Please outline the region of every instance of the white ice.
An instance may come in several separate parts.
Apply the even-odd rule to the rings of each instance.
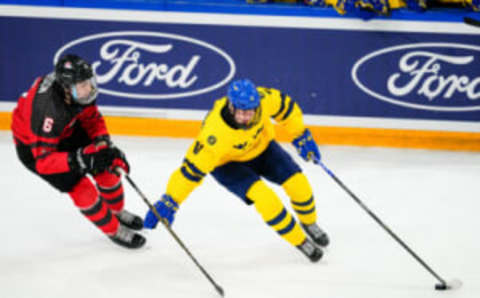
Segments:
[[[180,208],[173,228],[203,266],[224,289],[227,297],[271,298],[316,297],[341,298],[417,298],[440,297],[471,298],[480,297],[480,199],[479,195],[480,153],[471,153],[399,149],[321,146],[324,162],[352,191],[444,279],[458,278],[464,282],[460,289],[441,292],[433,290],[436,280],[383,230],[318,166],[303,163],[298,159],[314,188],[320,225],[331,235],[331,244],[320,262],[313,264],[270,229],[252,207],[248,207],[208,177]],[[17,159],[9,131],[0,133],[1,188],[0,239],[0,298],[80,297],[169,297],[219,297],[211,285],[167,232],[162,228],[144,233],[148,239],[146,247],[137,251],[132,251],[116,246],[80,214],[66,194],[59,193],[24,168]],[[114,136],[114,141],[126,152],[132,167],[131,176],[153,203],[164,191],[169,174],[179,165],[191,140],[183,139],[124,137]],[[143,215],[148,208],[125,180],[126,208]],[[287,198],[280,188],[274,188],[290,209]],[[289,144],[284,146],[295,156]]]

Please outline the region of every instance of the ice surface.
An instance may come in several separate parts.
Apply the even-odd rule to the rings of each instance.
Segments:
[[[273,298],[319,297],[338,298],[377,298],[480,297],[480,179],[480,154],[474,153],[398,149],[322,146],[323,161],[346,185],[444,279],[460,278],[464,285],[459,290],[440,292],[432,290],[436,280],[367,215],[320,167],[304,163],[298,159],[314,188],[320,225],[329,232],[332,241],[322,261],[314,265],[270,229],[252,207],[247,207],[208,176],[203,183],[180,208],[173,227],[199,261],[226,292],[226,297]],[[161,229],[145,232],[148,239],[146,248],[136,251],[129,251],[113,244],[79,213],[67,195],[61,194],[26,170],[17,159],[9,131],[1,131],[0,138],[2,211],[0,217],[1,234],[0,257],[0,298],[72,297],[98,297],[218,297],[214,289],[167,232]],[[126,137],[113,136],[115,143],[126,152],[132,167],[131,177],[153,202],[159,198],[172,171],[178,167],[191,140],[181,139]],[[147,207],[126,182],[126,208],[143,215]],[[287,197],[280,188],[273,186],[289,208]],[[295,154],[290,146],[286,149]]]

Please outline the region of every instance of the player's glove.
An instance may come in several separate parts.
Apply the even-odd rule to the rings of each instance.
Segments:
[[[163,221],[169,226],[173,223],[175,214],[178,209],[178,203],[176,203],[170,195],[164,194],[161,199],[154,204],[154,206]],[[150,229],[154,229],[158,223],[158,219],[151,209],[146,214],[144,221],[144,227]]]
[[[104,171],[111,166],[113,161],[115,157],[114,153],[112,149],[106,145],[96,146],[95,144],[91,144],[85,147],[80,148],[73,152],[70,152],[68,158],[69,165],[71,169],[80,173],[80,174],[84,174],[89,173],[93,175],[98,174]]]
[[[93,143],[97,146],[104,146],[102,145],[112,146],[113,144],[109,135],[102,135],[94,138]]]
[[[113,146],[109,148],[112,152],[113,158],[111,166],[108,169],[109,171],[118,175],[118,173],[116,170],[117,167],[121,168],[128,175],[130,171],[130,167],[125,155],[123,151],[118,148],[118,147]]]
[[[318,147],[313,138],[309,129],[305,129],[302,135],[294,139],[292,143],[296,148],[299,155],[306,161],[312,160],[317,162],[320,161],[321,157]]]
[[[129,164],[123,151],[116,147],[111,140],[109,135],[103,135],[95,138],[93,142],[97,146],[108,146],[113,156],[112,164],[108,168],[109,172],[119,175],[119,172],[115,168],[120,167],[125,173],[129,174],[130,168]]]

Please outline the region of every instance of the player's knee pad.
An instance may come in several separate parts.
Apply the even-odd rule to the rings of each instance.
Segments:
[[[293,217],[287,210],[280,199],[271,188],[268,187],[263,181],[259,180],[253,184],[247,193],[247,197],[253,201],[257,210],[261,215],[265,222],[272,228],[282,237],[294,246],[298,245],[305,240],[305,234],[303,233]]]
[[[292,206],[296,213],[300,221],[305,224],[310,224],[316,221],[316,212],[315,203],[311,187],[309,183],[304,174],[298,173],[291,177],[282,185],[291,200]]]
[[[124,204],[124,193],[123,188],[120,177],[107,171],[106,171],[94,176],[94,178],[97,183],[98,189],[100,193],[101,198],[106,202],[112,211],[117,212],[122,211]]]
[[[246,195],[254,204],[257,210],[262,216],[266,222],[280,213],[284,207],[281,201],[271,188],[268,187],[262,180],[258,180],[249,188]]]
[[[76,206],[81,209],[91,208],[98,200],[98,193],[96,188],[93,184],[87,177],[83,177],[73,188],[69,193],[69,194],[73,201]]]
[[[282,185],[287,194],[293,202],[297,202],[301,203],[309,200],[313,195],[312,189],[306,177],[303,173],[296,173],[286,180]]]
[[[121,179],[120,177],[108,171],[104,171],[104,172],[98,174],[94,176],[94,178],[98,185],[102,187],[109,188],[113,187],[120,183]]]
[[[100,197],[96,188],[88,178],[83,177],[75,186],[69,194],[74,203],[87,218],[106,234],[110,235],[115,233],[118,227],[118,220],[112,214],[109,209]]]

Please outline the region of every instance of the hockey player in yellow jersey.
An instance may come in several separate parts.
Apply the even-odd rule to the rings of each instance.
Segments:
[[[293,99],[276,89],[257,87],[249,80],[237,80],[229,85],[227,96],[216,101],[213,107],[204,120],[200,133],[188,150],[181,166],[173,172],[167,185],[166,193],[154,205],[162,219],[169,224],[173,222],[175,213],[194,188],[201,184],[204,177],[209,173],[221,184],[249,205],[253,204],[264,220],[271,227],[285,240],[298,248],[313,262],[319,261],[323,254],[321,247],[328,245],[329,239],[327,235],[316,223],[317,219],[313,194],[310,184],[298,165],[275,141],[274,127],[271,118],[284,127],[293,139],[293,144],[304,160],[320,160],[320,154],[309,130],[304,127],[301,109]],[[297,222],[272,189],[260,177],[282,186],[288,195],[299,222]],[[144,223],[145,228],[155,228],[158,220],[152,211],[148,211]]]

